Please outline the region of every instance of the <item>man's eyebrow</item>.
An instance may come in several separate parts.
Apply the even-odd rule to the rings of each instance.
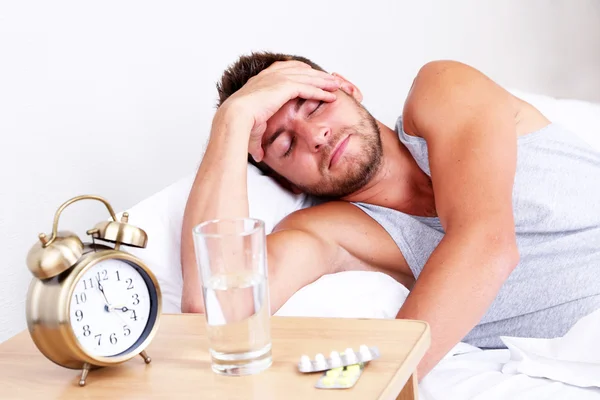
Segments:
[[[285,130],[283,127],[280,127],[267,139],[263,145],[263,149],[265,153],[268,149],[277,139]],[[298,98],[294,106],[294,112],[298,112],[301,107],[306,101],[306,99],[300,98]]]
[[[283,127],[280,127],[267,139],[263,146],[265,154],[268,149],[277,139],[285,130]]]
[[[295,112],[298,112],[299,110],[306,101],[306,99],[300,98],[299,98],[296,103],[294,107]]]

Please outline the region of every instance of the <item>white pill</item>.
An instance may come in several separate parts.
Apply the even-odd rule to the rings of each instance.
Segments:
[[[357,358],[355,353],[354,353],[353,349],[349,348],[347,348],[344,353],[345,353],[346,359],[348,363],[353,363],[355,362]]]
[[[324,355],[320,353],[318,353],[315,357],[316,364],[319,366],[322,366],[326,364],[326,361]]]
[[[311,364],[310,358],[306,355],[302,355],[300,361],[301,364],[303,368],[310,368]]]
[[[333,351],[330,353],[330,357],[331,365],[334,367],[336,367],[341,365],[341,359],[340,355],[337,351]]]
[[[371,355],[369,348],[365,345],[361,345],[359,349],[359,351],[362,357],[370,357]]]

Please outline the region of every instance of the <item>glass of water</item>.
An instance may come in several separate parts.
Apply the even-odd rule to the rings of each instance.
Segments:
[[[202,283],[208,339],[213,371],[220,374],[234,376],[253,374],[263,371],[272,365],[270,323],[270,308],[264,222],[256,219],[242,218],[238,219],[221,219],[204,222],[194,228],[193,233],[196,256]]]

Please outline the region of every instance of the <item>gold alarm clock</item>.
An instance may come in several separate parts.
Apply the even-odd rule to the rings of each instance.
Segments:
[[[119,222],[109,203],[100,196],[85,195],[72,198],[61,205],[55,215],[50,238],[43,233],[39,235],[39,241],[32,247],[27,256],[27,265],[34,277],[28,290],[26,310],[28,329],[37,348],[50,360],[63,367],[82,370],[79,385],[84,386],[90,369],[119,364],[139,355],[148,363],[152,360],[144,351],[156,333],[161,313],[161,291],[157,280],[149,268],[137,257],[119,249],[123,245],[144,248],[147,243],[147,234],[141,229],[128,224],[128,214],[124,212]],[[98,223],[94,228],[87,231],[92,241],[83,243],[78,236],[68,231],[57,231],[60,214],[70,204],[85,199],[102,201],[113,219]]]

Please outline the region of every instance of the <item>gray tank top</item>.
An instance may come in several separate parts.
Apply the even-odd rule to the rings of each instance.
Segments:
[[[513,192],[513,207],[520,261],[477,326],[462,341],[483,348],[498,348],[505,347],[499,336],[543,337],[548,338],[564,335],[577,320],[600,307],[600,154],[571,132],[554,122],[542,129],[518,138],[517,166]],[[429,257],[444,235],[439,218],[413,216],[398,211],[364,203],[354,203],[385,228],[401,250],[412,272],[417,279]],[[430,176],[427,145],[424,139],[408,135],[403,131],[401,118],[395,125],[401,142],[407,147],[421,169]]]

